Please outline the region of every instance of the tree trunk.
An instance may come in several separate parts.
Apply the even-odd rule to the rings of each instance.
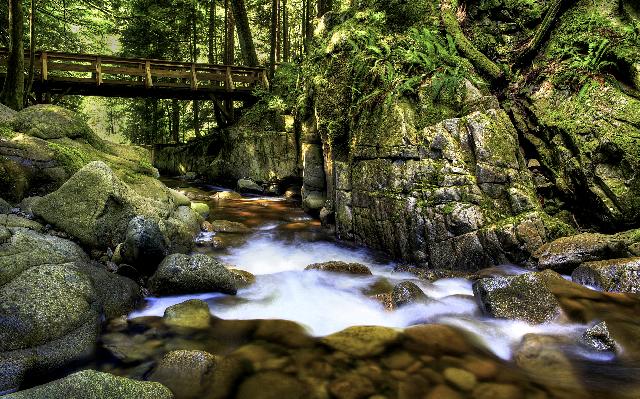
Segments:
[[[234,18],[235,18],[241,51],[244,59],[247,64],[247,66],[254,67],[258,65],[258,59],[249,23],[247,11],[244,0],[231,0]]]
[[[198,56],[197,47],[197,12],[194,2],[194,6],[192,16],[192,62],[196,64]],[[194,131],[197,138],[201,137],[200,131],[199,118],[199,100],[193,100],[193,113]]]
[[[276,15],[276,27],[277,25],[276,34],[276,64],[280,62],[281,60],[282,33],[281,30],[281,7],[280,0],[277,0]]]
[[[306,0],[306,17],[304,22],[305,24],[305,45],[306,53],[310,52],[311,45],[313,38],[313,22],[312,24],[313,18],[312,19],[313,11],[313,4],[312,0]]]
[[[235,62],[235,56],[234,52],[235,46],[235,21],[233,13],[230,6],[230,0],[225,0],[225,45],[224,64],[229,65],[233,65]]]
[[[322,17],[323,15],[332,10],[333,6],[333,1],[331,0],[318,0],[317,3],[317,14],[318,18]]]
[[[287,63],[290,59],[290,50],[291,46],[289,34],[289,17],[287,5],[287,0],[282,0],[282,17],[283,21],[282,25],[283,25],[282,29],[283,49],[283,62]]]
[[[171,134],[175,143],[180,143],[180,110],[179,101],[176,99],[171,99]]]
[[[9,32],[10,46],[7,67],[7,72],[2,92],[0,94],[0,102],[15,110],[19,110],[23,108],[24,94],[24,65],[23,22],[23,9],[21,0],[9,0],[8,5],[9,19]]]
[[[272,0],[271,18],[270,41],[270,54],[269,73],[269,77],[271,81],[273,80],[275,73],[277,50],[277,35],[278,23],[277,14],[278,0]]]
[[[216,0],[210,0],[208,35],[208,62],[212,64],[216,63],[217,58],[216,38]]]
[[[29,65],[27,81],[24,93],[24,99],[23,104],[26,105],[27,103],[28,97],[31,92],[32,87],[35,73],[35,55],[36,49],[35,26],[35,0],[31,0],[30,5],[29,23],[30,27],[30,42]]]

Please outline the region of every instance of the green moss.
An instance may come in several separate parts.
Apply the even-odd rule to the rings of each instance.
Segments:
[[[16,133],[9,126],[2,124],[0,124],[0,139],[11,139],[16,136]]]
[[[70,175],[76,172],[88,163],[92,161],[92,158],[85,153],[76,148],[59,144],[58,143],[48,142],[47,145],[54,153],[54,158]]]

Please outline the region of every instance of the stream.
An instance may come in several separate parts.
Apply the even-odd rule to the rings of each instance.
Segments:
[[[590,325],[570,323],[551,323],[532,325],[519,321],[491,319],[483,316],[473,297],[472,281],[461,278],[445,278],[431,283],[417,279],[415,275],[405,272],[395,272],[396,263],[379,253],[337,241],[318,221],[305,214],[296,202],[284,198],[251,196],[240,199],[207,202],[211,210],[208,220],[225,220],[242,223],[251,229],[248,233],[201,233],[196,251],[216,257],[256,276],[255,283],[239,290],[235,296],[213,293],[146,299],[144,306],[129,315],[129,324],[145,321],[147,327],[124,331],[122,326],[113,327],[105,336],[106,347],[112,346],[114,334],[131,345],[139,345],[137,361],[114,364],[105,359],[99,367],[118,374],[142,378],[148,371],[149,364],[139,360],[157,357],[167,349],[183,347],[205,349],[224,354],[230,353],[243,343],[241,338],[216,336],[213,346],[211,336],[165,335],[163,339],[173,340],[173,344],[155,342],[152,348],[145,339],[135,339],[143,330],[148,338],[151,331],[157,331],[156,323],[168,307],[194,298],[207,302],[213,315],[220,320],[219,328],[228,328],[232,331],[243,330],[241,322],[262,319],[285,320],[299,323],[309,335],[318,339],[353,326],[379,326],[401,328],[427,323],[450,326],[461,332],[474,348],[467,356],[482,354],[513,375],[507,381],[518,381],[524,387],[547,385],[549,380],[543,381],[520,372],[512,364],[514,352],[525,335],[532,333],[560,337],[564,340],[561,353],[576,367],[580,388],[565,382],[566,377],[557,376],[559,389],[546,387],[548,396],[530,394],[540,388],[525,388],[525,396],[496,396],[492,398],[511,397],[541,398],[548,397],[600,397],[598,393],[607,392],[608,397],[639,398],[640,370],[636,361],[622,360],[613,352],[591,350],[576,343]],[[374,295],[388,292],[395,284],[408,280],[417,284],[429,298],[425,303],[406,305],[390,312]],[[369,267],[373,275],[362,276],[303,270],[310,264],[330,261],[358,262]],[[182,191],[205,196],[225,189],[213,186],[190,187],[180,180],[165,180],[165,184]],[[512,265],[506,265],[485,271],[485,275],[511,275],[524,273],[528,270]]]

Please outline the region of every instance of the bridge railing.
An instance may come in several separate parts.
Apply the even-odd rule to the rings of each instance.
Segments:
[[[142,88],[175,88],[195,90],[212,89],[230,92],[239,91],[249,91],[261,84],[267,84],[266,72],[265,68],[258,68],[197,63],[191,63],[151,59],[128,58],[85,54],[78,54],[48,51],[36,52],[36,61],[35,65],[36,79],[43,81],[59,81],[100,85],[115,85],[138,86]],[[9,50],[0,48],[0,67],[6,67]],[[25,50],[25,65],[28,65],[29,52]]]

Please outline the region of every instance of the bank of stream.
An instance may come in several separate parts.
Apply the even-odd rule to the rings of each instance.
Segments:
[[[242,223],[249,229],[243,232],[201,233],[196,251],[219,258],[232,266],[255,275],[255,282],[239,290],[236,296],[214,293],[146,299],[144,305],[124,319],[111,320],[102,336],[97,369],[138,379],[155,379],[159,369],[177,367],[166,363],[166,353],[177,350],[205,351],[219,357],[215,369],[174,370],[174,376],[159,379],[180,397],[294,398],[299,397],[379,398],[544,398],[548,397],[569,398],[591,397],[634,398],[640,395],[640,367],[636,353],[584,345],[593,325],[562,320],[535,325],[520,321],[484,317],[474,298],[471,278],[442,278],[429,283],[381,254],[339,242],[314,219],[306,215],[295,201],[284,198],[252,196],[242,198],[207,202],[210,208],[209,221],[223,220]],[[192,329],[166,323],[166,309],[193,299],[205,301],[213,317],[206,328]],[[385,306],[385,296],[397,283],[413,281],[427,297],[392,310]],[[334,261],[354,262],[368,266],[372,275],[355,275],[304,269],[311,264]],[[224,189],[211,186],[193,187],[180,180],[165,180],[170,187],[204,198]],[[528,271],[513,264],[482,271],[476,277],[520,275]],[[197,390],[184,374],[212,373],[211,378],[198,379]],[[625,301],[636,306],[639,300],[635,295],[623,296]],[[567,302],[581,294],[567,292]],[[621,307],[612,303],[613,311]]]

